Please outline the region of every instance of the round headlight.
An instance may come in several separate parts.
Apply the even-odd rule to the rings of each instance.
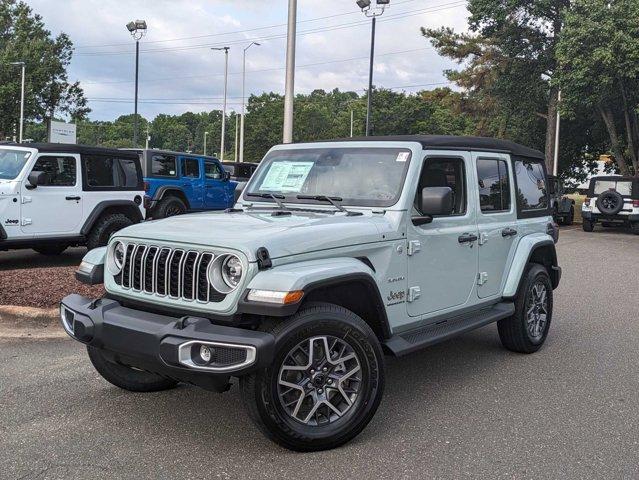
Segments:
[[[109,256],[108,263],[107,263],[110,273],[114,275],[118,275],[121,271],[125,261],[126,247],[122,242],[116,241],[111,248],[111,253]]]
[[[223,294],[229,294],[237,288],[242,278],[243,272],[243,266],[241,260],[235,255],[230,254],[217,256],[214,261],[209,264],[207,271],[208,281],[215,290]]]

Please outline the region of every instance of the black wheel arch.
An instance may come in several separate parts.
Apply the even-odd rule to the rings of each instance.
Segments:
[[[190,209],[190,204],[184,191],[177,187],[173,186],[161,186],[157,191],[154,200],[158,203],[168,196],[175,196],[182,200],[186,206],[187,209]]]
[[[552,240],[547,240],[539,243],[533,248],[529,254],[527,261],[527,265],[532,264],[538,264],[543,266],[546,270],[551,280],[553,290],[558,287],[561,277],[561,269],[558,264],[557,258],[556,247]],[[527,269],[525,269],[519,281],[517,292],[515,296],[519,295],[525,276]]]
[[[139,209],[139,205],[133,201],[127,200],[107,200],[97,204],[91,213],[87,218],[81,229],[81,235],[88,235],[91,230],[96,223],[103,215],[113,213],[123,213],[135,223],[139,223],[143,220],[143,216]]]

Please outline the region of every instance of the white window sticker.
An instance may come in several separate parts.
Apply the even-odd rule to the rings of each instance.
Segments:
[[[397,158],[396,157],[396,162],[406,162],[408,159],[410,155],[410,152],[399,152]]]
[[[308,175],[314,164],[313,162],[274,162],[270,167],[268,172],[259,188],[260,191],[291,192],[300,192],[305,182]]]

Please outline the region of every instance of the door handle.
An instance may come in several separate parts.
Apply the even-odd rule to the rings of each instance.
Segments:
[[[516,236],[518,232],[514,229],[509,227],[502,230],[502,237],[506,238],[507,237],[511,237]]]
[[[458,240],[460,244],[467,243],[472,243],[478,240],[478,235],[466,233],[458,237]]]
[[[77,201],[81,200],[81,197],[79,196],[65,196],[66,200],[73,201]]]

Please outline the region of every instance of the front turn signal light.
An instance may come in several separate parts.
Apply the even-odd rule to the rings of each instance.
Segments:
[[[251,289],[247,297],[247,300],[253,302],[258,302],[285,305],[293,304],[299,302],[305,294],[302,290],[285,292],[253,289]]]

